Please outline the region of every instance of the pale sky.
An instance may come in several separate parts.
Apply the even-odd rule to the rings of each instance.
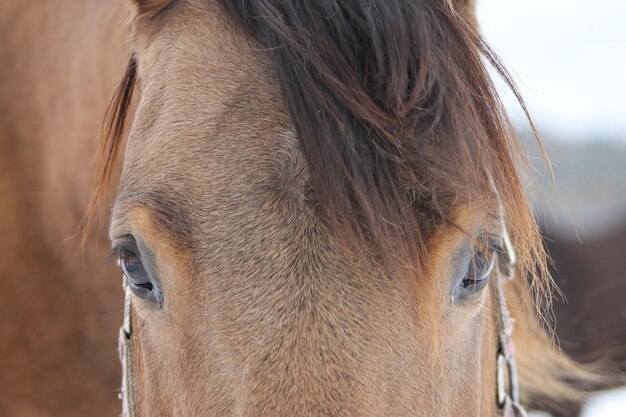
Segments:
[[[573,140],[580,140],[595,134],[611,136],[626,143],[626,0],[478,0],[479,19],[484,35],[512,73],[541,129],[548,133],[552,132]],[[512,97],[502,94],[515,119],[520,113],[512,103]]]

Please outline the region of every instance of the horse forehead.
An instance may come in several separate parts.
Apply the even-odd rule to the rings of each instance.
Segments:
[[[133,189],[139,193],[148,188],[162,188],[166,186],[180,193],[205,190],[204,195],[220,192],[233,192],[237,187],[241,193],[251,184],[261,185],[274,183],[277,178],[294,171],[290,167],[301,159],[292,130],[292,125],[284,108],[278,87],[271,80],[256,78],[249,73],[237,83],[221,83],[216,87],[193,84],[199,74],[189,73],[190,85],[185,85],[184,80],[179,80],[163,90],[149,87],[141,99],[129,137],[125,156],[121,190]],[[168,84],[165,75],[163,80],[154,80],[159,83]]]

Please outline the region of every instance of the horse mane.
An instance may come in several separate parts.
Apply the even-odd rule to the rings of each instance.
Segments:
[[[526,107],[508,73],[478,32],[472,19],[454,8],[455,3],[438,0],[293,1],[287,0],[221,0],[221,4],[229,16],[266,50],[271,59],[319,200],[329,219],[355,247],[362,247],[365,240],[372,241],[388,264],[410,265],[418,261],[427,239],[423,218],[433,219],[433,223],[450,222],[449,215],[454,202],[471,201],[485,195],[494,185],[502,201],[523,269],[539,279],[533,281],[545,293],[550,287],[545,277],[545,256],[536,225],[516,169],[516,162],[523,159],[508,119],[491,80],[485,61],[492,65]]]
[[[219,0],[228,17],[266,51],[271,60],[318,198],[328,220],[350,245],[357,248],[365,242],[374,247],[386,264],[414,265],[420,261],[428,236],[422,220],[431,219],[433,224],[449,222],[453,205],[460,201],[473,201],[495,186],[506,214],[506,225],[518,255],[520,271],[531,306],[541,305],[551,297],[551,282],[546,271],[546,257],[539,232],[517,171],[518,162],[525,160],[488,72],[491,65],[514,93],[529,118],[524,102],[504,66],[480,35],[471,17],[455,9],[454,2],[439,0],[308,0]],[[86,224],[88,231],[98,207],[106,197],[114,162],[119,149],[135,82],[135,65],[132,59],[111,105],[104,140],[101,145],[95,190]],[[534,368],[546,383],[521,386],[549,393],[574,400],[580,394],[568,384],[584,374],[571,362],[560,359],[556,349],[539,349],[551,341],[538,342],[543,330],[524,333],[537,342],[533,354],[543,351],[558,369]],[[535,324],[538,314],[533,306],[530,320]]]

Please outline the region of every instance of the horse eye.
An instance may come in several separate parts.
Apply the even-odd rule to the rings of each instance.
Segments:
[[[480,291],[485,288],[489,277],[495,265],[496,253],[496,249],[491,245],[481,245],[475,252],[469,265],[468,270],[462,282],[462,287],[475,293]]]
[[[145,268],[140,258],[135,252],[124,249],[119,253],[119,262],[126,280],[131,289],[139,296],[145,298],[149,298],[154,289],[153,285]]]

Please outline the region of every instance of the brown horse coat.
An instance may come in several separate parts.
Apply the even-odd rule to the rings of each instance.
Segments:
[[[140,101],[126,151],[124,172],[110,233],[115,243],[130,235],[152,247],[164,279],[165,305],[136,304],[140,408],[146,414],[314,414],[427,415],[434,404],[441,413],[458,416],[484,414],[495,408],[495,304],[490,290],[467,306],[450,303],[450,283],[441,278],[455,274],[455,254],[485,231],[501,235],[499,201],[505,207],[509,229],[520,252],[522,271],[527,272],[542,262],[537,235],[512,164],[516,145],[508,139],[506,122],[480,60],[481,52],[498,64],[460,12],[464,2],[427,1],[415,3],[414,15],[433,17],[419,28],[406,24],[420,52],[431,53],[419,67],[414,55],[398,52],[400,67],[369,79],[371,69],[385,66],[386,48],[377,47],[340,78],[324,54],[340,62],[344,52],[359,53],[352,43],[334,43],[328,28],[320,28],[313,43],[304,27],[282,27],[280,19],[260,24],[250,17],[272,17],[257,10],[247,16],[236,2],[176,1],[132,1],[130,37],[123,23],[127,12],[120,3],[93,2],[6,3],[0,6],[0,128],[0,220],[1,252],[0,414],[11,416],[114,414],[120,408],[115,396],[119,375],[114,343],[122,305],[118,273],[102,264],[107,243],[92,237],[87,242],[85,255],[78,256],[77,228],[87,208],[94,141],[114,83],[128,57],[128,37],[134,54],[130,74],[138,78]],[[559,381],[580,376],[576,367],[553,351],[537,324],[527,289],[510,288],[519,325],[516,335],[525,399],[530,400],[539,390],[557,397],[575,397],[577,392]],[[115,131],[102,148],[105,176],[119,172],[112,162],[126,135]],[[353,37],[355,27],[328,16],[328,22]],[[373,22],[367,35],[395,33]],[[297,106],[313,103],[323,116],[309,124],[317,113]],[[294,75],[298,61],[317,64]],[[117,125],[123,120],[127,109],[117,107]],[[290,47],[273,43],[281,32]],[[409,3],[397,0],[392,4],[408,11]],[[408,264],[408,275],[416,281],[396,273]],[[414,141],[416,133],[427,135],[424,142]],[[314,146],[318,134],[327,142]],[[333,126],[344,133],[338,141]],[[261,8],[267,1],[247,3]],[[460,71],[460,62],[472,70]]]

